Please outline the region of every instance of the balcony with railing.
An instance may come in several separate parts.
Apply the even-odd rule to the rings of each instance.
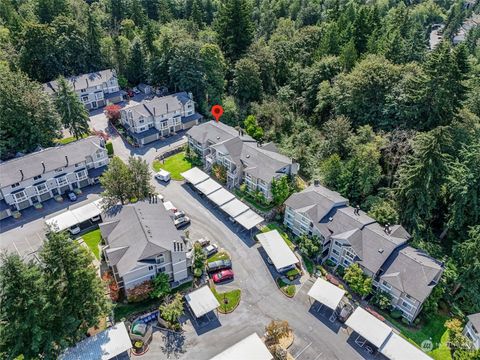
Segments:
[[[41,195],[47,193],[49,190],[46,184],[43,183],[35,186],[36,193],[37,195]]]
[[[12,194],[15,201],[17,203],[27,200],[27,196],[25,192],[25,191],[21,190],[23,191],[19,191],[13,194]]]
[[[81,170],[77,172],[76,171],[76,175],[77,181],[81,181],[87,179],[88,175],[87,176],[87,172],[84,168],[83,170]]]
[[[56,178],[56,182],[58,187],[64,186],[69,184],[68,180],[66,176],[61,176],[63,177]]]

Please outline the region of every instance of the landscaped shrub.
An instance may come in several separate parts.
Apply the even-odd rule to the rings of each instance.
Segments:
[[[294,268],[296,269],[292,269],[287,272],[286,275],[290,280],[292,280],[297,277],[300,273],[298,270],[299,269]]]
[[[316,268],[320,271],[323,276],[325,276],[327,274],[327,270],[321,265],[317,265]]]
[[[327,265],[325,266],[331,267],[335,267],[336,264],[330,259],[327,259],[325,263]]]
[[[402,311],[398,309],[395,309],[390,312],[391,317],[395,319],[400,319],[402,317],[403,313]]]
[[[402,320],[402,324],[403,323],[407,325],[410,325],[409,319],[408,321],[406,318],[402,318],[401,322]]]
[[[142,283],[131,289],[127,291],[127,300],[130,302],[139,302],[149,298],[151,292],[153,288],[152,285],[151,281],[146,281]]]
[[[343,277],[345,273],[345,268],[342,266],[338,266],[336,270],[336,272],[339,276],[343,278]]]
[[[111,142],[107,142],[105,145],[105,147],[107,150],[108,156],[113,156],[114,152],[113,148],[113,144]]]

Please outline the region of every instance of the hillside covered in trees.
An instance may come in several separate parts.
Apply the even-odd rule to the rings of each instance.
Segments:
[[[2,156],[13,151],[31,151],[38,146],[50,146],[62,125],[51,99],[41,91],[40,83],[59,78],[107,68],[116,68],[122,87],[134,86],[141,82],[164,87],[170,91],[191,91],[201,113],[208,115],[212,104],[222,103],[225,111],[222,121],[240,127],[250,114],[247,130],[260,141],[276,141],[284,152],[300,163],[302,177],[309,181],[319,179],[324,185],[339,192],[383,223],[402,222],[413,235],[413,243],[447,263],[442,286],[437,287],[426,309],[434,314],[439,299],[443,297],[455,311],[469,313],[480,311],[480,84],[480,27],[472,29],[463,43],[453,47],[451,40],[464,20],[480,9],[452,0],[403,1],[305,0],[104,0],[0,0],[0,149]],[[443,42],[430,51],[428,39],[433,24],[445,23]]]

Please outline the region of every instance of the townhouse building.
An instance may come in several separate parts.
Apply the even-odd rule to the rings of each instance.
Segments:
[[[109,161],[108,155],[103,138],[92,136],[64,145],[48,148],[0,163],[0,219],[10,216],[12,211],[24,209],[75,189],[84,187],[93,184],[105,169]]]
[[[195,151],[201,156],[206,171],[210,171],[215,163],[225,167],[227,175],[226,186],[231,189],[244,183],[250,191],[260,191],[268,200],[272,199],[271,188],[272,180],[289,175],[294,175],[298,173],[299,165],[286,156],[280,154],[274,143],[260,144],[248,135],[227,125],[220,122],[211,121],[194,127],[187,132],[187,136],[190,148]]]
[[[127,106],[121,110],[121,123],[126,129],[129,135],[141,146],[168,136],[173,135],[182,130],[186,130],[199,123],[203,117],[199,114],[195,112],[195,105],[191,93],[182,92],[161,97],[155,97],[149,101],[148,99],[133,105]]]
[[[475,313],[477,314],[472,314],[467,316],[468,321],[464,328],[463,333],[464,337],[465,336],[471,341],[473,348],[477,350],[480,349],[480,313]]]
[[[175,227],[172,219],[161,201],[153,198],[149,200],[122,206],[115,206],[102,214],[103,223],[99,225],[100,231],[105,244],[103,250],[107,264],[111,270],[120,289],[126,292],[130,289],[148,280],[153,280],[158,273],[167,273],[172,283],[180,283],[189,277],[188,268],[192,265],[187,255],[187,244],[183,239],[180,232]]]
[[[70,77],[66,79],[78,96],[80,100],[85,106],[89,110],[100,108],[110,103],[117,103],[122,101],[125,93],[121,91],[118,82],[116,71],[111,69]],[[53,96],[55,95],[58,90],[58,82],[54,80],[43,84],[44,91]]]
[[[373,278],[374,287],[390,294],[392,306],[402,311],[403,317],[412,322],[422,309],[422,305],[440,279],[443,272],[443,264],[424,253],[408,245],[410,234],[400,225],[382,226],[360,209],[348,205],[348,200],[339,194],[324,187],[317,182],[300,193],[293,194],[285,202],[284,224],[296,235],[318,236],[323,246],[318,257],[321,262],[329,260],[338,266],[345,268],[356,262],[365,274]]]

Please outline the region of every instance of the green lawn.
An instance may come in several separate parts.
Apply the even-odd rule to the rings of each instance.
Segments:
[[[228,313],[233,311],[238,305],[240,301],[241,295],[241,290],[237,289],[230,291],[222,293],[218,293],[214,285],[211,289],[221,306],[217,309],[222,313]],[[228,301],[225,305],[225,298]]]
[[[450,352],[447,346],[448,336],[448,331],[444,326],[445,321],[449,319],[447,316],[442,314],[438,314],[434,318],[423,323],[420,329],[414,329],[404,324],[400,321],[391,317],[388,313],[382,312],[382,314],[400,331],[402,335],[413,343],[420,347],[424,340],[429,340],[433,343],[434,349],[428,354],[436,360],[452,360]]]
[[[226,260],[230,259],[230,258],[226,252],[219,252],[217,253],[211,257],[207,259],[207,263],[210,263],[219,260]]]
[[[287,296],[292,297],[295,295],[295,286],[290,284],[285,283],[281,278],[277,278],[276,281],[282,292],[284,292]]]
[[[234,190],[236,197],[245,202],[259,210],[263,212],[267,212],[271,210],[274,206],[273,204],[269,205],[264,205],[257,202],[251,195],[241,191],[237,188]]]
[[[84,234],[82,237],[84,241],[94,254],[97,259],[100,259],[100,251],[99,247],[101,240],[101,234],[99,229],[97,229]]]
[[[172,180],[183,180],[183,178],[180,174],[192,168],[192,163],[185,158],[185,152],[180,153],[176,154],[164,159],[164,162],[158,160],[154,160],[152,166],[153,164],[153,169],[157,172],[161,169],[163,169],[170,172]]]
[[[56,143],[60,144],[65,145],[72,142],[78,140],[75,137],[71,136],[72,137],[68,137],[60,139],[55,140]],[[88,134],[83,136],[80,139],[88,137],[89,136]]]
[[[287,233],[283,231],[278,223],[274,222],[272,222],[263,227],[261,230],[263,233],[266,232],[273,230],[277,230],[280,234],[289,247],[293,250],[296,247],[290,239]]]

